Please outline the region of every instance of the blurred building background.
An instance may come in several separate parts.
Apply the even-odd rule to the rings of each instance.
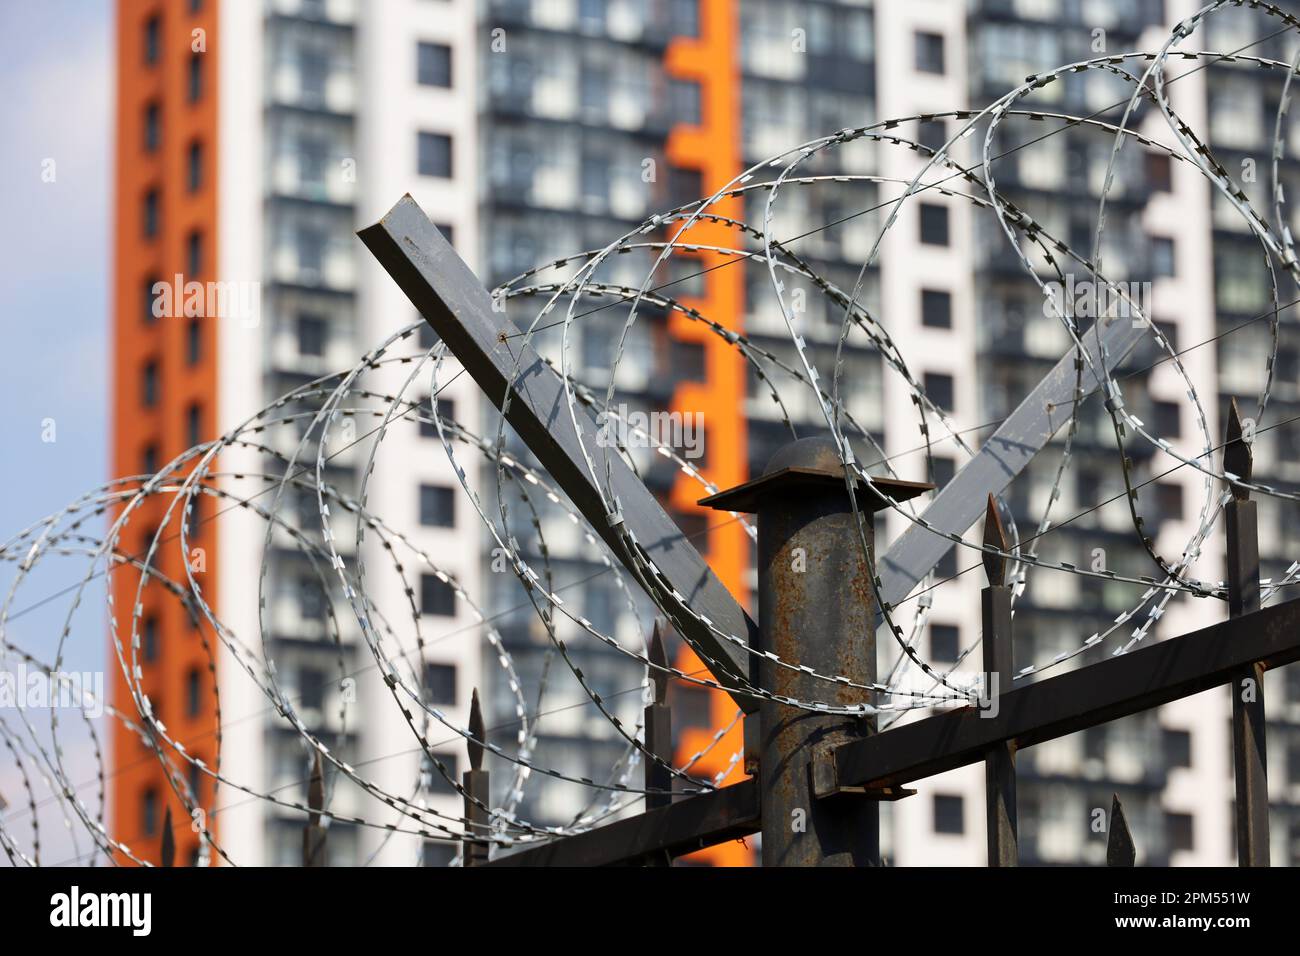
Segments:
[[[817,153],[779,195],[772,233],[840,289],[853,290],[894,198],[962,124],[950,111],[982,108],[1030,75],[1100,54],[1158,48],[1192,0],[918,0],[905,4],[779,0],[119,0],[114,473],[147,474],[194,442],[220,434],[296,385],[355,363],[360,353],[417,317],[353,235],[409,190],[488,285],[601,246],[656,214],[722,188],[754,163],[845,127],[927,116],[881,132],[881,137]],[[908,204],[864,275],[859,296],[898,344],[915,378],[974,448],[1071,346],[988,209],[934,189]],[[1097,863],[1105,856],[1092,810],[1123,799],[1142,861],[1223,866],[1235,859],[1227,692],[1222,690],[1026,751],[1018,757],[1022,864]],[[1153,316],[1177,347],[1205,406],[1213,444],[1230,397],[1253,409],[1268,343],[1268,271],[1240,216],[1186,165],[1130,141],[1119,155],[1101,267],[1110,279],[1151,284]],[[574,776],[615,780],[624,743],[551,649],[551,640],[512,573],[494,573],[487,539],[429,424],[402,423],[385,440],[369,499],[482,604],[513,658],[535,722],[534,761]],[[726,489],[758,471],[791,433],[780,407],[731,345],[685,313],[643,305],[626,341],[616,398],[633,408],[704,412],[704,476]],[[270,655],[303,720],[350,754],[389,754],[407,733],[339,596],[325,593],[293,549],[272,541],[263,617]],[[1037,117],[1009,117],[992,144],[998,189],[1083,256],[1089,256],[1113,134],[1056,120],[1059,112],[1117,123],[1132,87],[1097,70],[1053,82],[1023,102]],[[1267,207],[1272,125],[1283,77],[1237,62],[1181,64],[1169,97],[1231,171],[1258,164],[1251,197]],[[417,595],[428,646],[415,655],[429,699],[462,726],[472,687],[483,687],[493,739],[509,749],[518,729],[512,690],[471,611],[436,574],[423,573]],[[788,362],[795,361],[762,259],[724,257],[706,250],[675,255],[653,284]],[[917,796],[886,806],[888,857],[897,864],[983,864],[983,776],[978,766],[924,781]],[[846,409],[881,445],[901,477],[944,483],[966,458],[953,440],[939,441],[927,476],[917,411],[905,386],[859,335],[846,344]],[[256,790],[302,795],[306,752],[241,671],[218,655],[223,769]],[[1017,667],[1071,650],[1136,604],[1141,590],[1123,584],[1038,570],[1017,608]],[[168,726],[215,758],[208,658],[199,634],[173,605],[145,611],[143,684]],[[642,651],[632,599],[559,510],[538,509],[544,548],[530,560],[600,630]],[[257,634],[264,530],[238,513],[196,528],[211,556],[205,597],[238,634]],[[696,508],[700,485],[663,460],[646,463],[646,479],[731,589],[746,602],[753,587],[751,550],[740,524]],[[1300,676],[1294,667],[1270,675],[1274,861],[1300,862]],[[1185,384],[1153,346],[1141,345],[1120,373],[1134,414],[1178,450],[1202,452]],[[672,691],[680,761],[707,750],[692,773],[732,780],[740,773],[734,708],[720,695],[682,684]],[[1088,566],[1101,551],[1108,568],[1151,574],[1122,500],[1074,521],[1034,544],[1042,558]],[[223,791],[215,823],[237,862],[297,862],[302,816]],[[185,276],[261,283],[261,324],[152,317],[153,281]],[[1053,524],[1121,492],[1114,437],[1098,399],[1088,401]],[[158,831],[166,787],[129,731],[113,736],[115,834],[147,841]],[[936,592],[921,649],[936,663],[952,662],[977,639],[982,574],[961,574]],[[1203,483],[1183,468],[1142,491],[1140,511],[1160,553],[1175,556],[1197,528]],[[642,675],[632,660],[555,621],[589,683],[623,721],[634,724]],[[568,343],[577,376],[600,396],[606,387],[628,308],[582,303]],[[449,863],[448,846],[335,823],[329,841],[332,863]],[[550,825],[605,811],[610,794],[533,775],[519,812]],[[1197,46],[1290,60],[1294,37],[1262,40],[1281,25],[1232,9]],[[1022,536],[1033,535],[1048,505],[1064,433],[1009,490]],[[819,368],[832,368],[844,310],[810,283],[798,318]],[[423,789],[422,799],[458,813],[459,800],[416,754],[376,762],[373,776],[392,790]],[[1260,506],[1267,575],[1278,576],[1300,552],[1296,510],[1265,499]],[[1295,427],[1276,427],[1256,442],[1257,476],[1293,488],[1299,457]],[[1264,426],[1293,416],[1298,400],[1295,334],[1288,316]],[[466,375],[439,393],[440,411],[491,439],[495,416]],[[642,249],[604,264],[597,281],[638,288],[655,257]],[[1155,630],[1181,634],[1222,612],[1208,602],[1178,600]],[[777,382],[799,435],[825,425],[817,405],[791,381]],[[712,211],[762,226],[768,190],[729,195]],[[700,247],[758,248],[725,222],[700,223],[689,240]],[[357,489],[366,442],[331,458],[329,480]],[[258,450],[223,451],[222,472],[259,474],[274,467]],[[1139,440],[1128,442],[1139,481],[1174,463]],[[304,433],[302,418],[268,430],[267,443],[289,455]],[[1159,142],[1173,144],[1166,122],[1147,105],[1130,124]],[[516,489],[504,489],[521,543],[538,540]],[[382,807],[340,787],[332,808],[375,817]],[[702,854],[699,863],[745,864],[753,851],[737,843]],[[507,302],[510,318],[526,327],[548,293]],[[962,166],[980,162],[984,129],[948,152]],[[977,556],[951,552],[936,570],[942,579],[978,565]],[[356,673],[355,708],[341,721],[339,675]],[[319,534],[313,493],[295,511],[305,532]],[[377,601],[399,603],[401,588],[376,571]],[[495,468],[483,467],[470,480],[494,503]],[[1074,667],[1127,642],[1131,624]],[[131,606],[135,582],[114,580],[119,606]],[[539,273],[537,284],[573,275],[574,264]],[[674,663],[689,673],[701,664],[680,645]],[[1300,166],[1283,160],[1284,183],[1300,188]],[[951,178],[952,193],[980,196],[979,188]],[[559,358],[558,329],[537,344]],[[882,637],[882,673],[893,665],[892,643]],[[454,771],[462,745],[448,744],[444,760]],[[431,335],[408,341],[407,353],[434,344]],[[1218,579],[1213,554],[1196,571]],[[891,514],[880,540],[905,526]]]

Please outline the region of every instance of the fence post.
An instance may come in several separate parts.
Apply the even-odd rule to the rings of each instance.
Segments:
[[[1006,557],[986,550],[982,558],[988,584],[982,591],[982,649],[985,680],[984,696],[997,713],[1001,696],[1011,690],[1013,670],[1011,587],[1006,586]],[[1018,849],[1015,756],[1014,744],[1007,742],[992,748],[985,760],[988,866],[993,867],[1013,867],[1018,865]],[[1005,553],[1009,547],[1009,542],[992,494],[988,495],[983,544]]]
[[[1113,792],[1107,843],[1107,867],[1131,867],[1135,865],[1136,851],[1123,809],[1117,794]]]
[[[653,668],[650,675],[653,691],[653,700],[644,708],[645,751],[664,761],[671,762],[673,754],[671,710],[666,701],[668,677],[667,671]],[[648,791],[645,796],[645,810],[671,805],[673,778],[667,767],[647,757],[644,768],[644,787]],[[667,657],[661,635],[660,622],[656,620],[649,649],[648,659],[658,668],[667,667]],[[671,859],[666,853],[646,858],[646,866],[671,866]]]
[[[841,675],[861,685],[876,679],[876,607],[866,560],[835,443],[828,438],[807,438],[788,444],[775,454],[761,477],[703,501],[716,510],[757,513],[760,651],[775,653],[789,668],[762,657],[759,661],[760,684],[775,695],[842,706],[871,703],[869,692],[816,678],[798,668],[808,667],[824,675]],[[836,745],[875,732],[875,718],[811,712],[764,699],[759,706],[760,743],[759,778],[762,812],[762,862],[764,866],[870,866],[879,864],[879,795],[839,785],[831,752]],[[858,507],[867,513],[867,543],[874,547],[870,514],[884,505],[863,483],[857,494]],[[894,499],[914,497],[932,486],[884,479],[878,481]]]
[[[476,687],[472,693],[469,726],[470,739],[466,741],[470,768],[462,776],[462,786],[465,792],[463,804],[466,821],[465,837],[462,841],[462,863],[464,867],[480,866],[488,861],[490,845],[487,835],[490,818],[486,808],[489,801],[489,771],[482,769],[486,729],[481,710]]]
[[[324,808],[323,765],[319,751],[314,751],[312,769],[309,780],[308,795],[309,818],[303,833],[303,867],[326,867],[326,839],[327,831],[321,822],[321,812]]]
[[[1232,695],[1232,730],[1235,788],[1236,839],[1239,866],[1269,866],[1269,801],[1266,768],[1266,722],[1263,667],[1257,661],[1236,674],[1230,686]],[[1250,490],[1230,481],[1234,479],[1249,480],[1253,469],[1253,456],[1249,442],[1243,438],[1242,424],[1235,398],[1230,406],[1225,439],[1223,469],[1229,478],[1232,498],[1225,507],[1227,547],[1226,576],[1230,617],[1239,617],[1261,609],[1259,552],[1256,503],[1250,500]]]
[[[175,841],[172,829],[173,823],[170,805],[166,805],[160,844],[160,863],[161,867],[169,868],[174,867],[175,853]]]

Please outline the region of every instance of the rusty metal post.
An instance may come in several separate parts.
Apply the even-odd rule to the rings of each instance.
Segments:
[[[1266,719],[1264,695],[1264,667],[1257,661],[1241,669],[1230,684],[1232,699],[1232,730],[1235,788],[1236,839],[1239,867],[1270,866],[1269,829],[1269,803],[1266,764]],[[1230,617],[1237,618],[1261,609],[1260,574],[1256,503],[1250,500],[1250,490],[1231,483],[1232,500],[1225,507],[1227,548],[1226,577]],[[1226,475],[1249,481],[1253,468],[1253,457],[1249,442],[1243,436],[1242,421],[1234,398],[1229,411],[1223,462]]]
[[[985,697],[1000,710],[1000,697],[1011,690],[1013,674],[1011,588],[1006,585],[1006,552],[1009,548],[1009,542],[991,493],[987,502],[983,544],[1004,553],[984,552],[983,559],[988,585],[982,592],[982,640],[983,664],[986,677]],[[1018,866],[1015,748],[1012,742],[1003,742],[990,749],[985,761],[988,864],[991,868]]]
[[[701,502],[712,509],[757,513],[761,651],[774,653],[791,668],[760,658],[760,685],[775,695],[842,706],[870,703],[870,693],[813,677],[799,667],[869,685],[876,678],[876,609],[860,535],[834,443],[825,437],[795,441],[776,452],[761,477]],[[875,731],[875,719],[813,712],[765,700],[759,706],[760,743],[759,772],[762,815],[762,861],[764,866],[870,866],[879,864],[879,795],[840,786],[835,776],[834,747]],[[932,487],[924,484],[881,480],[880,484],[897,500],[913,497]],[[862,483],[857,498],[859,508],[867,513],[867,543],[874,537],[869,515],[884,504]]]
[[[320,752],[316,751],[313,756],[313,763],[308,788],[308,797],[309,819],[303,833],[303,867],[326,867],[326,841],[327,831],[321,822],[321,812],[324,808],[324,794],[323,767]]]
[[[671,762],[673,754],[671,711],[666,701],[668,678],[667,671],[652,668],[650,676],[653,690],[653,700],[644,708],[645,748],[647,752],[666,762]],[[646,811],[670,805],[672,801],[673,778],[667,767],[647,757],[644,770],[644,785],[647,791],[645,798]],[[660,630],[660,623],[656,620],[649,649],[649,660],[659,668],[667,667],[667,658]],[[646,866],[671,866],[671,857],[665,853],[646,858]]]
[[[175,853],[175,840],[173,832],[173,824],[170,804],[166,805],[160,844],[160,866],[166,868],[174,867]]]
[[[1135,867],[1136,850],[1118,794],[1113,792],[1107,842],[1107,867]]]
[[[491,818],[486,808],[489,802],[489,772],[482,769],[486,729],[482,715],[476,687],[472,694],[469,728],[471,738],[467,740],[467,746],[470,769],[462,774],[462,785],[465,792],[463,804],[466,821],[465,837],[462,841],[462,863],[463,867],[480,866],[488,861],[490,844],[486,837]]]

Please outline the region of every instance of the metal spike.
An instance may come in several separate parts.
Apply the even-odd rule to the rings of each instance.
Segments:
[[[175,855],[175,842],[172,830],[172,816],[169,804],[165,810],[160,850],[160,865],[167,868],[174,867]]]
[[[983,538],[983,545],[993,547],[1005,552],[1009,550],[1010,545],[992,492],[987,499]],[[996,554],[986,551],[981,555],[989,586],[1005,586],[1007,560],[1003,554]]]
[[[660,630],[660,623],[656,619],[649,649],[649,661],[656,666],[651,670],[651,676],[654,686],[654,703],[659,704],[665,703],[668,685],[668,675],[666,671],[659,668],[667,668],[667,658]]]
[[[308,807],[312,812],[309,817],[309,824],[313,826],[318,825],[320,818],[319,811],[324,810],[324,794],[323,767],[320,752],[316,751],[313,758],[313,764],[308,786]]]
[[[468,730],[472,738],[467,740],[467,748],[471,770],[477,771],[482,769],[484,750],[484,743],[486,739],[486,729],[481,711],[477,689],[473,689],[472,695]]]
[[[1253,468],[1253,453],[1250,443],[1243,438],[1244,431],[1240,414],[1235,397],[1231,400],[1226,429],[1223,462],[1224,470],[1244,481],[1251,480]],[[1250,496],[1249,489],[1241,487],[1234,482],[1230,484],[1233,497],[1238,500],[1248,500]]]
[[[1113,793],[1107,849],[1107,867],[1133,867],[1135,863],[1136,851],[1118,795]]]

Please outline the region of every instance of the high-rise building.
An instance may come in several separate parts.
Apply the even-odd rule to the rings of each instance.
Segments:
[[[1012,248],[977,186],[953,177],[909,202],[860,277],[896,196],[964,123],[953,111],[978,110],[1034,74],[1098,55],[1159,47],[1192,0],[973,0],[969,3],[741,0],[269,0],[265,3],[120,1],[115,471],[147,474],[194,441],[219,435],[296,385],[344,367],[416,314],[352,236],[410,190],[488,285],[539,286],[503,300],[509,317],[522,328],[582,259],[657,214],[725,187],[747,167],[819,136],[896,117],[923,117],[808,157],[775,203],[771,231],[820,275],[861,303],[898,344],[911,374],[973,449],[1072,345]],[[606,784],[632,773],[623,738],[591,702],[584,683],[626,727],[636,726],[642,668],[556,614],[552,623],[584,680],[575,678],[507,564],[497,560],[431,429],[409,421],[387,438],[368,491],[372,508],[434,555],[488,614],[512,660],[529,716],[530,760]],[[1119,792],[1145,861],[1226,865],[1234,857],[1227,690],[1023,751],[1018,758],[1023,863],[1099,862],[1111,792]],[[1151,290],[1143,305],[1178,349],[1217,443],[1226,399],[1253,397],[1269,340],[1259,314],[1268,309],[1263,258],[1237,217],[1195,172],[1158,149],[1127,142],[1118,159],[1100,262],[1106,277]],[[540,331],[533,343],[602,398],[622,340],[616,400],[633,409],[705,414],[702,474],[720,489],[743,482],[786,441],[825,430],[820,407],[794,378],[780,381],[781,406],[739,352],[685,312],[643,303],[623,339],[629,308],[613,294],[582,302],[570,328]],[[1059,112],[1116,123],[1132,87],[1103,70],[1069,75],[1031,94],[993,137],[999,191],[1088,260],[1114,132],[1053,118]],[[265,618],[278,678],[343,749],[373,759],[409,736],[344,603],[342,651],[330,636],[309,568],[287,547],[269,555]],[[1064,430],[1007,493],[1021,538],[1032,539],[1049,507],[1053,530],[1031,545],[1044,560],[1153,574],[1123,502],[1088,510],[1123,491],[1114,436],[1097,396],[1085,403],[1071,467],[1054,495]],[[792,366],[798,362],[764,262],[710,250],[759,248],[723,218],[764,226],[763,174],[715,205],[652,284]],[[500,488],[529,562],[587,621],[638,653],[649,609],[555,505]],[[902,477],[947,483],[967,456],[861,334],[844,341],[842,400]],[[435,703],[463,725],[471,687],[482,686],[493,741],[512,746],[520,700],[467,608],[425,567],[412,580],[432,642],[418,656]],[[1255,163],[1254,198],[1265,201],[1271,127],[1283,80],[1242,63],[1179,64],[1171,102],[1234,170]],[[984,862],[983,777],[977,766],[927,780],[883,813],[886,854],[897,864]],[[1016,669],[1072,651],[1139,601],[1141,588],[1039,568],[1016,605]],[[203,642],[172,602],[145,603],[143,686],[167,724],[211,762],[216,728]],[[246,676],[218,652],[223,771],[257,791],[302,794],[307,752]],[[238,512],[197,526],[208,557],[204,595],[236,632],[256,638],[264,528]],[[705,489],[666,459],[647,454],[643,477],[742,603],[754,589],[750,543],[740,523],[697,508]],[[1159,553],[1175,555],[1197,528],[1203,479],[1130,435],[1140,513]],[[914,629],[925,657],[950,666],[978,639],[980,574],[977,552],[955,548],[936,568],[937,590]],[[672,688],[678,755],[698,777],[739,777],[740,726],[727,696],[680,683]],[[1269,677],[1271,764],[1274,862],[1297,861],[1300,685],[1289,670]],[[1188,457],[1204,446],[1178,371],[1147,343],[1120,370],[1133,412]],[[293,863],[302,817],[223,787],[214,825],[237,862]],[[176,275],[260,284],[260,323],[153,316],[154,281]],[[113,740],[115,834],[153,839],[167,785],[135,735],[118,729]],[[522,817],[556,825],[637,806],[624,795],[532,774],[517,810]],[[335,862],[448,862],[448,845],[335,824],[329,842]],[[796,325],[820,370],[834,367],[845,305],[797,276],[789,282]],[[410,753],[370,765],[383,786],[399,792],[420,780],[430,803],[456,814],[459,801]],[[465,375],[437,395],[445,411],[491,442],[497,417]],[[1275,578],[1295,559],[1292,509],[1269,502],[1262,549]],[[1285,482],[1295,467],[1295,430],[1279,426],[1257,444],[1257,473]],[[1253,10],[1224,15],[1201,49],[1236,49],[1265,35]],[[638,248],[602,264],[597,282],[638,288],[659,252]],[[1180,597],[1146,640],[1192,630],[1223,609]],[[1294,404],[1296,346],[1284,339],[1275,374],[1274,422]],[[381,603],[400,601],[403,588],[371,538],[368,581]],[[223,449],[222,474],[275,472],[256,450]],[[354,492],[364,457],[332,457],[329,480]],[[340,789],[342,811],[389,823],[382,804]],[[946,151],[962,168],[981,162],[983,127]],[[1133,125],[1157,143],[1174,144],[1162,117],[1145,107]],[[732,843],[700,855],[701,863],[747,863],[752,849]],[[1139,619],[1063,667],[1081,666],[1125,642]],[[337,672],[355,676],[355,705],[341,725]],[[486,502],[496,502],[495,467],[469,469]],[[133,605],[135,582],[119,572],[113,584],[118,607]],[[1194,570],[1204,580],[1222,577],[1212,544]],[[702,667],[688,647],[673,646],[674,664],[689,673]],[[903,532],[905,518],[881,517],[878,542]],[[290,455],[303,431],[281,426],[279,449]],[[1280,40],[1252,52],[1283,60],[1292,53]],[[497,803],[513,788],[506,773],[494,773]],[[881,673],[898,655],[882,631]],[[515,283],[520,274],[560,258],[570,261]],[[185,709],[195,672],[200,707]],[[935,441],[927,468],[923,421]],[[640,241],[670,239],[671,223]]]

